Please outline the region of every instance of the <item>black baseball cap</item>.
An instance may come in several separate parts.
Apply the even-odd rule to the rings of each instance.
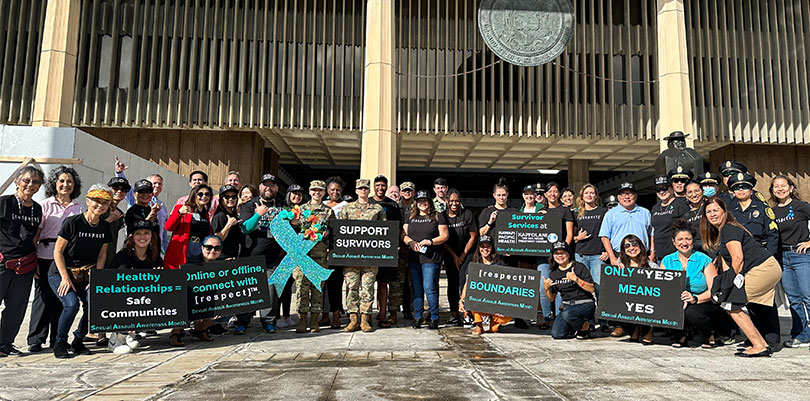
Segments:
[[[528,191],[536,194],[536,186],[534,185],[528,185],[524,187],[522,192],[525,193]]]
[[[153,184],[149,181],[145,179],[142,179],[135,182],[134,189],[135,192],[145,192],[147,191],[151,193],[153,190]]]
[[[430,199],[430,193],[429,195],[428,191],[422,190],[418,190],[415,195],[414,198],[415,200],[424,199]]]
[[[303,193],[303,189],[300,185],[296,184],[292,184],[288,189],[288,192],[293,193],[291,192],[296,192]]]
[[[667,187],[671,186],[671,182],[668,176],[666,175],[659,175],[654,178],[654,183],[655,187],[661,187],[665,186]]]
[[[553,244],[552,248],[552,252],[559,250],[563,250],[569,253],[569,255],[571,254],[571,250],[569,246],[566,242],[562,241],[558,241]]]
[[[239,191],[238,188],[232,185],[227,184],[219,188],[219,194],[220,196],[224,194],[226,192],[233,191],[237,193],[238,195]]]
[[[131,188],[131,186],[126,178],[122,177],[119,177],[115,176],[117,177],[112,177],[108,182],[107,186],[111,188],[113,188],[116,186],[121,186],[125,187],[125,191],[129,191]]]
[[[154,231],[158,231],[159,227],[157,223],[144,219],[137,219],[132,223],[127,226],[127,234],[131,234],[140,229],[148,229]]]
[[[261,176],[260,184],[262,184],[268,181],[270,181],[275,184],[278,184],[278,180],[277,179],[274,175],[267,173]]]
[[[491,236],[487,235],[481,235],[479,238],[479,245],[485,243],[493,244],[493,241]]]
[[[381,182],[385,183],[386,185],[388,184],[388,180],[386,176],[382,175],[379,175],[375,177],[373,181],[374,183]]]
[[[623,191],[624,190],[630,190],[634,192],[637,192],[633,183],[628,182],[624,182],[619,185],[619,192]]]

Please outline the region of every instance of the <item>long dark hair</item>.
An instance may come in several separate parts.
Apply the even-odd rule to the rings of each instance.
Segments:
[[[549,262],[550,270],[552,270],[559,269],[559,265],[554,258],[552,252],[552,254],[549,258]],[[568,253],[569,259],[569,263],[574,262],[572,253],[569,251],[565,251]]]
[[[432,201],[429,197],[427,200],[428,204],[428,210],[427,214],[430,220],[438,220],[437,213],[435,206]],[[412,208],[409,218],[410,221],[418,216],[420,212],[419,210],[415,200],[415,203]]]
[[[146,259],[148,263],[152,264],[156,261],[160,254],[160,239],[156,230],[149,230],[151,233],[151,240],[146,252]],[[139,228],[132,233],[128,234],[124,244],[124,249],[126,253],[135,259],[138,259],[135,252],[134,233],[145,228]]]
[[[473,257],[472,261],[476,263],[484,263],[483,259],[480,253],[480,243],[476,247],[475,253]],[[500,258],[496,251],[496,249],[492,243],[489,243],[491,248],[492,248],[491,253],[492,264],[498,264]]]
[[[58,193],[56,186],[60,176],[63,174],[68,174],[72,177],[74,184],[72,192],[69,196],[72,201],[81,195],[81,180],[78,173],[71,167],[62,165],[50,171],[50,172],[45,183],[45,197],[53,197]]]
[[[213,189],[209,185],[205,184],[201,184],[192,188],[186,201],[185,204],[195,210],[206,212],[206,218],[207,216],[207,212],[210,207],[213,200]],[[196,201],[197,197],[197,193],[205,187],[211,194],[207,205],[203,207],[203,210],[198,209]],[[194,174],[200,174],[199,173]]]
[[[620,243],[620,261],[625,267],[629,267],[631,264],[631,258],[626,253],[624,245],[626,241],[634,241],[638,243],[640,250],[638,267],[649,267],[648,252],[643,242],[640,238],[632,234],[628,234],[630,235],[625,236]]]
[[[235,208],[234,209],[233,213],[229,212],[228,211],[225,205],[225,201],[222,198],[223,193],[220,193],[220,200],[218,203],[217,209],[216,209],[215,213],[223,212],[227,215],[231,215],[234,216],[238,215],[238,202],[239,197],[240,193],[239,191],[235,191],[237,192],[236,197],[237,195],[237,205],[233,207]],[[234,192],[232,191],[225,191],[228,192]]]
[[[704,248],[709,250],[714,253],[718,250],[720,244],[719,243],[720,232],[726,223],[739,228],[751,235],[749,231],[736,220],[733,214],[728,208],[724,201],[717,197],[711,197],[706,200],[701,211],[701,220],[700,224],[701,228],[701,240],[702,238]],[[725,221],[721,223],[720,227],[716,227],[709,222],[706,216],[706,211],[710,204],[716,204],[724,211],[725,217]]]
[[[783,179],[793,188],[790,192],[789,196],[793,199],[798,201],[802,200],[798,192],[798,187],[794,181],[789,177],[785,175],[780,174],[773,177],[770,184],[769,189],[770,196],[769,201],[770,206],[776,206],[778,203],[778,198],[773,194],[774,182],[777,179]]]

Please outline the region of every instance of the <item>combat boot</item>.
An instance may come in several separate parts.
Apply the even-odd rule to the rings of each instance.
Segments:
[[[307,330],[307,314],[305,313],[299,313],[299,321],[296,327],[296,333],[305,333]]]
[[[345,332],[353,332],[359,330],[360,326],[358,320],[358,314],[356,313],[350,313],[349,315],[350,321],[349,323],[344,329]]]
[[[362,320],[360,326],[363,332],[372,332],[373,330],[371,323],[371,315],[369,314],[363,314],[362,316]]]
[[[398,319],[397,312],[391,312],[387,321],[388,326],[391,327],[396,327],[397,325]]]
[[[309,327],[311,332],[313,333],[321,331],[320,330],[319,326],[320,328],[319,314],[317,313],[311,313],[310,316]]]

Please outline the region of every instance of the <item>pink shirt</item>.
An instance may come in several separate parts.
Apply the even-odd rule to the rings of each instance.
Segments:
[[[40,238],[40,242],[37,246],[37,257],[43,259],[53,259],[53,255],[55,244],[55,240],[57,237],[63,221],[65,218],[82,213],[84,210],[83,206],[73,200],[65,208],[53,197],[48,197],[41,204],[43,214],[40,226],[41,231]],[[42,243],[42,239],[54,239],[46,245]]]

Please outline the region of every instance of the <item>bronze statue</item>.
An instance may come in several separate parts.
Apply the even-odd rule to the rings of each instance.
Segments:
[[[704,162],[702,156],[695,150],[686,146],[686,137],[690,134],[686,134],[680,131],[676,131],[671,133],[666,139],[668,143],[668,149],[661,153],[657,158],[655,162],[655,170],[656,174],[663,175],[680,166],[693,172],[693,177],[702,175],[704,172]]]

